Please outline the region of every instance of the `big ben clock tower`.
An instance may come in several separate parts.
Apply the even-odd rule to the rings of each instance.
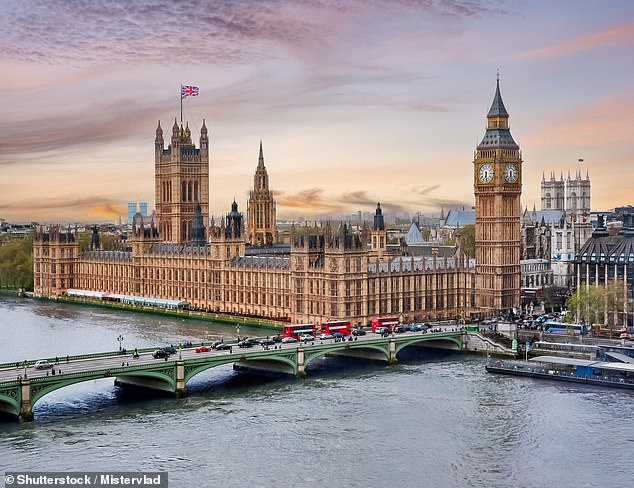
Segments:
[[[476,149],[474,164],[474,189],[476,209],[476,232],[475,236],[476,256],[476,307],[488,316],[520,306],[520,232],[522,164],[521,152],[511,135],[508,122],[509,115],[503,103],[500,93],[498,76],[494,99],[487,117],[487,129],[483,139]]]

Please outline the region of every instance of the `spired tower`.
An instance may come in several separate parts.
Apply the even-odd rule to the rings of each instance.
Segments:
[[[258,164],[254,177],[254,185],[253,189],[250,193],[247,208],[247,241],[254,246],[269,246],[276,242],[276,210],[273,195],[269,188],[269,178],[265,167],[262,146],[262,142],[260,141]]]
[[[209,221],[209,144],[208,133],[204,119],[200,135],[200,147],[196,148],[191,139],[191,132],[188,125],[179,127],[176,119],[172,129],[171,141],[167,149],[164,148],[163,132],[159,121],[156,131],[155,148],[155,201],[159,231],[162,241],[177,243],[189,242],[194,234],[194,223],[196,219],[197,209],[202,217],[203,226],[207,226]],[[196,237],[200,236],[200,229],[196,229]]]
[[[521,152],[511,135],[508,122],[509,115],[503,103],[500,93],[498,76],[494,99],[487,117],[487,129],[483,139],[476,149],[474,164],[474,189],[476,208],[476,307],[489,315],[520,306],[520,244],[521,238],[520,219],[521,213],[520,200],[522,185],[522,165]]]
[[[541,210],[557,210],[564,211],[564,201],[565,197],[563,173],[558,181],[556,178],[554,172],[551,172],[550,179],[547,181],[543,173],[541,184]]]
[[[378,202],[374,217],[373,226],[372,230],[370,231],[371,239],[371,246],[372,252],[376,254],[379,259],[382,259],[387,252],[387,232],[385,229],[384,218],[381,207],[380,202]]]

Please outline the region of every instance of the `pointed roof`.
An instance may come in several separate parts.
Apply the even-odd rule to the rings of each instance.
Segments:
[[[496,84],[496,89],[493,101],[487,117],[508,117],[509,115],[505,107],[500,93],[499,84],[499,76],[498,74]]]
[[[408,232],[405,238],[405,242],[409,245],[419,245],[424,243],[424,240],[422,234],[415,223],[412,223]]]
[[[258,163],[258,167],[263,166],[264,166],[264,160],[262,144],[262,140],[260,140],[259,151]]]
[[[496,89],[494,99],[487,117],[488,121],[485,135],[482,141],[478,146],[478,149],[506,148],[513,149],[519,149],[510,132],[508,125],[508,121],[509,115],[502,101],[499,86],[499,74],[496,83]]]

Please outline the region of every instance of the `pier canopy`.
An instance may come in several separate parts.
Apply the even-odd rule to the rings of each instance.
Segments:
[[[148,306],[171,309],[179,309],[187,306],[188,302],[184,300],[166,299],[126,295],[88,290],[72,289],[68,289],[66,293],[68,297],[86,298],[97,299],[105,301],[113,301],[131,305]]]
[[[94,291],[90,290],[68,289],[66,293],[69,297],[91,298],[102,299],[108,294],[105,292]]]
[[[185,307],[189,302],[182,300],[162,299],[156,298],[122,295],[120,299],[122,303],[135,305],[148,306],[152,306],[156,307],[173,309]]]

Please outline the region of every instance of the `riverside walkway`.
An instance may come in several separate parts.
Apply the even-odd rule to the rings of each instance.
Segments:
[[[313,342],[281,344],[267,347],[239,348],[237,344],[232,344],[232,350],[215,350],[197,353],[194,347],[183,349],[165,359],[157,359],[153,357],[154,348],[139,350],[139,357],[133,358],[131,353],[124,355],[117,351],[60,358],[43,358],[54,363],[55,375],[48,369],[35,369],[35,360],[25,362],[0,364],[0,410],[17,416],[22,421],[33,421],[33,405],[46,395],[61,388],[74,384],[112,376],[116,384],[126,384],[170,392],[180,397],[187,395],[186,383],[196,375],[211,368],[225,364],[233,364],[235,369],[255,370],[290,374],[302,377],[306,375],[306,366],[313,360],[326,355],[381,361],[389,364],[397,362],[397,353],[407,346],[429,347],[459,351],[463,349],[463,336],[466,332],[456,331],[421,332],[396,334],[385,337],[371,333],[357,337],[354,341],[317,340]]]

